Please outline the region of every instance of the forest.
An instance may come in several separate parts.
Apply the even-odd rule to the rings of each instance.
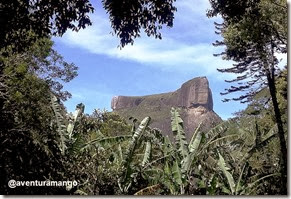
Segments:
[[[170,127],[174,140],[163,134],[159,129],[151,127],[151,114],[141,120],[134,118],[124,118],[114,112],[96,109],[90,114],[85,113],[86,106],[81,103],[76,105],[75,113],[68,112],[64,103],[72,95],[62,87],[78,76],[78,67],[73,63],[69,63],[53,47],[53,37],[61,37],[67,30],[78,31],[92,25],[89,15],[95,11],[89,0],[54,1],[32,0],[0,1],[0,194],[5,195],[189,195],[288,195],[287,177],[288,107],[288,70],[287,63],[282,67],[277,54],[287,54],[287,41],[288,33],[287,0],[209,0],[211,7],[204,15],[209,18],[220,16],[223,22],[215,24],[215,33],[222,36],[222,41],[213,41],[213,46],[223,46],[225,51],[214,55],[235,62],[231,68],[217,68],[219,73],[233,73],[237,77],[226,81],[231,85],[220,94],[226,97],[225,102],[232,100],[247,104],[247,108],[236,112],[233,118],[225,120],[207,132],[203,131],[202,123],[194,130],[190,141],[186,139],[182,116],[178,107],[171,107]],[[174,26],[174,16],[177,11],[174,0],[102,0],[103,9],[108,13],[113,36],[120,38],[120,49],[129,44],[135,45],[134,40],[141,36],[141,31],[145,32],[147,36],[162,39],[161,28]],[[78,183],[65,186],[25,186],[11,187],[10,181],[63,181],[72,180]],[[228,97],[234,93],[243,93],[238,97]]]

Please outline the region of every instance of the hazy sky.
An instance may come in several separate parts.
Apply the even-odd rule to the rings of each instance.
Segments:
[[[220,21],[219,17],[210,19],[206,17],[206,11],[209,7],[208,0],[180,0],[176,5],[178,10],[175,15],[174,26],[173,28],[164,27],[162,31],[163,40],[159,40],[147,37],[143,34],[141,38],[136,39],[133,46],[129,45],[121,50],[116,46],[120,45],[117,36],[112,36],[110,23],[107,15],[100,4],[93,4],[95,8],[95,12],[91,17],[93,25],[76,33],[69,31],[61,38],[54,38],[55,44],[55,49],[69,62],[73,62],[79,67],[78,76],[72,81],[65,85],[65,89],[72,93],[72,98],[65,103],[68,110],[73,111],[76,104],[81,102],[85,104],[87,113],[91,113],[95,108],[111,110],[110,105],[112,97],[116,95],[139,96],[173,91],[179,88],[181,84],[195,77],[204,76],[208,78],[213,95],[214,111],[224,119],[231,117],[234,112],[246,107],[238,102],[223,103],[221,100],[225,97],[218,94],[230,85],[223,81],[235,77],[230,75],[219,73],[215,68],[231,67],[231,62],[224,61],[219,57],[214,57],[213,53],[222,52],[222,48],[213,47],[212,43],[221,37],[214,33],[214,21]]]

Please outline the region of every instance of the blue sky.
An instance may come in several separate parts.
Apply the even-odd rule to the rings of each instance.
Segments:
[[[216,68],[229,67],[232,63],[213,56],[213,53],[222,52],[222,48],[213,47],[212,43],[220,37],[214,33],[214,21],[220,21],[219,17],[210,19],[206,17],[206,11],[209,7],[208,0],[195,0],[195,5],[193,5],[193,0],[183,0],[176,3],[177,9],[173,28],[164,27],[162,31],[163,40],[150,38],[142,34],[141,38],[136,39],[134,45],[127,46],[121,50],[118,48],[119,42],[118,38],[109,33],[112,31],[108,17],[100,4],[93,4],[95,8],[95,12],[91,16],[93,25],[76,33],[69,31],[62,37],[54,38],[55,44],[54,48],[62,55],[64,56],[66,61],[75,63],[79,67],[78,76],[69,83],[65,84],[65,89],[72,93],[72,98],[65,102],[68,111],[74,111],[75,105],[81,102],[85,104],[87,113],[91,113],[95,109],[106,109],[111,111],[110,103],[112,97],[116,95],[139,96],[173,91],[179,88],[181,84],[195,77],[204,76],[208,78],[213,95],[214,106],[214,110],[218,115],[224,119],[231,117],[233,113],[246,107],[238,102],[223,103],[221,100],[225,97],[218,94],[230,85],[223,81],[235,77],[217,72]]]

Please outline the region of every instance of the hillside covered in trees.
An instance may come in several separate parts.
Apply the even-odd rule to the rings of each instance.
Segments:
[[[233,93],[242,93],[237,97],[226,98],[225,101],[234,100],[247,104],[247,108],[236,112],[233,118],[223,121],[212,128],[205,128],[202,121],[189,131],[193,132],[189,138],[185,131],[185,122],[182,118],[183,110],[177,106],[166,107],[169,115],[167,133],[151,126],[152,119],[159,116],[149,114],[140,118],[124,118],[116,112],[103,111],[96,109],[92,114],[85,114],[85,104],[77,104],[74,114],[67,111],[64,103],[72,94],[64,89],[64,84],[68,83],[78,75],[78,67],[73,63],[69,63],[53,47],[52,37],[61,36],[68,30],[77,31],[92,25],[89,15],[95,10],[89,1],[45,1],[39,0],[33,1],[13,0],[0,3],[0,110],[0,195],[30,195],[34,194],[65,195],[287,195],[287,190],[288,86],[288,67],[279,66],[280,61],[276,55],[287,53],[287,2],[283,0],[239,0],[209,1],[212,8],[205,13],[208,17],[221,16],[222,22],[216,24],[216,33],[222,36],[222,41],[213,41],[215,46],[224,46],[224,51],[216,55],[235,63],[229,68],[219,68],[218,72],[235,74],[236,78],[227,81],[231,85],[221,94],[228,96]],[[164,26],[172,27],[176,9],[173,0],[159,1],[138,1],[102,0],[103,7],[108,13],[113,32],[120,40],[120,48],[133,43],[142,30],[149,36],[162,39],[160,31]],[[64,185],[53,186],[45,183],[52,182],[72,181]],[[35,185],[36,181],[44,183],[40,186]],[[20,184],[24,180],[29,184]]]

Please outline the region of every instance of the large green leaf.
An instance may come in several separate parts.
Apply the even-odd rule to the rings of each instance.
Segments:
[[[213,128],[208,131],[205,135],[206,135],[206,137],[209,141],[210,142],[215,139],[218,135],[220,135],[224,132],[226,131],[230,124],[232,124],[234,120],[230,119],[228,120],[223,122],[219,124]]]
[[[233,178],[233,177],[229,171],[230,169],[227,167],[224,159],[218,151],[219,158],[218,163],[219,168],[221,169],[227,180],[229,187],[231,191],[231,194],[234,194],[235,192],[235,182]]]
[[[201,122],[196,129],[189,143],[189,149],[190,153],[191,153],[197,150],[200,144],[202,138],[202,134],[200,130],[201,124]]]
[[[258,142],[254,144],[254,145],[248,152],[244,154],[242,160],[241,158],[241,162],[246,161],[258,150],[260,150],[273,140],[277,135],[277,131],[278,131],[277,125],[274,125],[267,134],[263,136],[262,141],[258,143]]]
[[[184,194],[184,185],[182,177],[181,168],[180,170],[179,164],[177,160],[172,161],[172,164],[169,163],[168,160],[166,160],[164,166],[164,172],[165,176],[162,182],[170,191],[172,195],[176,195],[180,193],[180,194]]]
[[[261,181],[267,178],[275,176],[280,176],[280,173],[272,173],[274,174],[269,174],[262,177],[256,180],[255,182],[248,184],[248,188],[247,186],[245,195],[249,195],[256,191],[258,184],[256,187],[255,185]]]
[[[121,161],[122,163],[124,159],[123,158],[123,154],[121,145],[119,143],[118,147],[118,151],[119,157]]]
[[[172,154],[167,155],[162,157],[160,157],[148,163],[143,167],[146,168],[150,167],[154,165],[163,164],[165,161],[166,160],[170,158],[171,156],[172,158]]]
[[[142,136],[145,132],[148,126],[151,119],[150,117],[147,117],[143,119],[138,127],[134,133],[129,144],[129,147],[126,153],[123,163],[123,168],[122,166],[123,171],[118,181],[119,187],[120,187],[122,192],[126,193],[131,185],[132,184],[132,180],[131,175],[130,168],[133,158],[135,151],[139,146],[140,145]]]
[[[77,105],[74,113],[72,118],[71,118],[67,127],[67,131],[70,139],[73,135],[73,131],[74,133],[75,126],[80,117],[84,112],[84,109],[85,107],[82,103]]]
[[[199,151],[199,156],[201,153],[205,153],[206,151],[214,146],[222,145],[229,142],[223,142],[227,140],[232,141],[233,141],[240,135],[238,134],[234,134],[223,136],[223,133],[226,131],[233,120],[230,119],[222,123],[211,129],[206,133],[204,134],[208,141],[205,143]]]
[[[104,146],[105,145],[110,145],[119,143],[126,140],[129,140],[133,137],[130,135],[119,135],[121,136],[106,137],[102,138],[98,138],[90,141],[85,144],[84,145],[82,148],[83,149],[87,148],[88,146],[93,145],[95,144]]]
[[[176,159],[173,163],[172,170],[171,168],[172,172],[172,175],[174,179],[177,184],[182,185],[183,183],[182,177],[181,168],[180,168],[177,160]]]
[[[164,172],[165,176],[163,180],[163,184],[169,189],[171,194],[173,195],[177,195],[178,193],[175,185],[174,182],[172,175],[172,172],[169,164],[168,161],[165,161],[164,168]]]
[[[59,148],[60,148],[62,154],[64,154],[66,149],[67,149],[66,142],[67,140],[66,121],[62,115],[61,112],[61,107],[57,98],[55,95],[51,94],[51,105],[53,109],[55,115],[57,126],[58,127],[57,130],[58,133],[60,138],[59,144]]]
[[[241,182],[243,174],[244,171],[247,164],[246,162],[241,170],[240,175],[235,188],[235,195],[238,195],[238,192],[244,187],[241,186]]]
[[[80,152],[84,151],[83,150],[84,145],[86,142],[83,136],[84,135],[78,134],[77,133],[74,137],[74,142],[70,143],[70,145],[69,145],[67,150],[70,155],[77,154]]]
[[[150,141],[147,141],[146,144],[146,146],[143,160],[141,166],[143,167],[148,163],[149,163],[150,158],[151,154],[152,145]]]
[[[189,145],[190,152],[182,161],[182,166],[181,171],[182,169],[182,174],[185,175],[189,173],[194,159],[196,155],[202,139],[202,132],[198,131],[196,134],[195,139],[192,139]]]
[[[178,111],[174,108],[172,108],[171,111],[171,123],[172,131],[174,135],[176,143],[177,148],[182,158],[182,159],[187,157],[189,154],[188,145],[186,139],[185,133],[183,127],[183,121]]]
[[[191,153],[181,161],[181,171],[183,175],[183,178],[185,178],[185,175],[189,173],[187,172],[189,172],[192,165],[192,163],[195,157],[195,153]]]
[[[224,145],[228,144],[236,140],[237,140],[237,137],[238,139],[240,135],[238,134],[231,134],[229,135],[225,135],[227,136],[220,137],[210,142],[208,142],[206,146],[208,147],[206,148],[213,148],[220,147]]]

